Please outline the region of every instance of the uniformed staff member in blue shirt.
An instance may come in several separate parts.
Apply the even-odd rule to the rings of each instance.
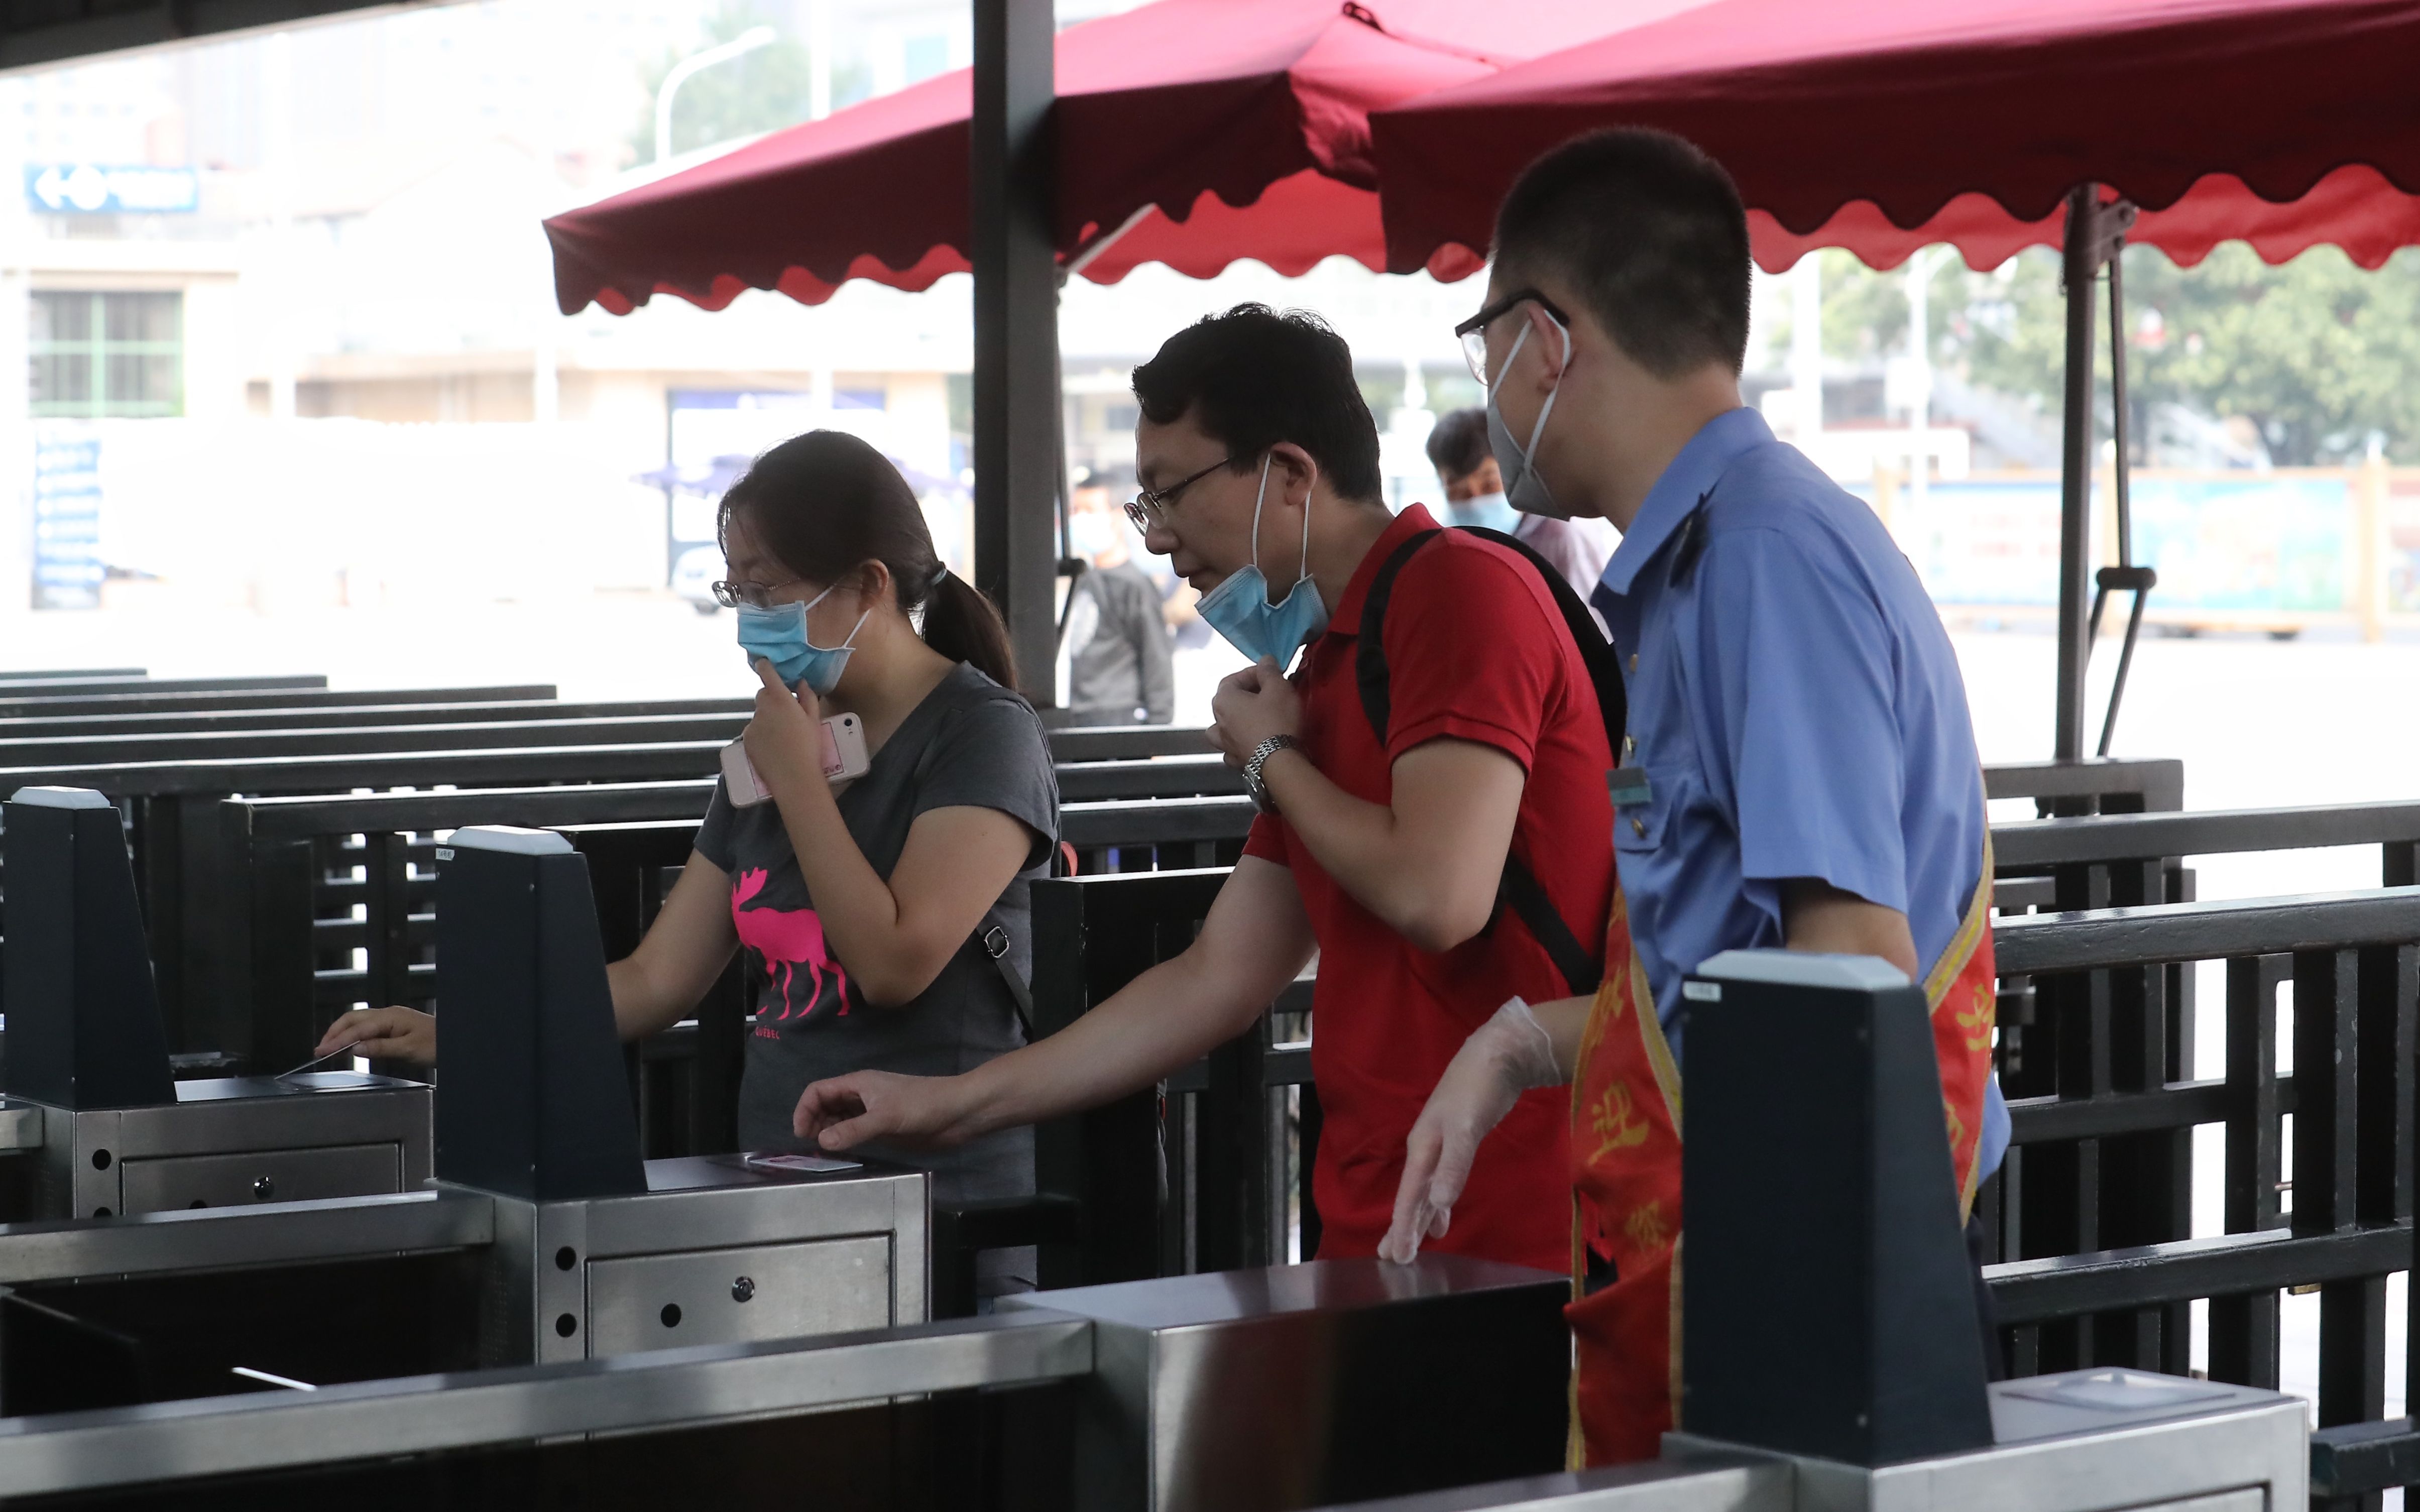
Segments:
[[[1683,975],[1725,949],[1774,947],[1881,956],[1919,982],[1953,950],[1985,875],[1986,804],[1962,672],[1934,605],[1880,519],[1743,406],[1738,386],[1749,316],[1748,237],[1742,201],[1725,170],[1686,142],[1662,132],[1619,129],[1573,139],[1527,168],[1500,208],[1486,302],[1460,330],[1488,398],[1491,440],[1514,508],[1551,517],[1605,517],[1623,533],[1593,595],[1625,670],[1629,721],[1615,777],[1617,865],[1636,949],[1676,1057]],[[1473,1148],[1519,1090],[1572,1079],[1590,1001],[1507,1005],[1451,1064],[1416,1128],[1386,1254],[1404,1258],[1446,1224]],[[1973,1167],[1978,1180],[1996,1167],[2008,1144],[2009,1118],[1994,1084],[1985,1090]]]

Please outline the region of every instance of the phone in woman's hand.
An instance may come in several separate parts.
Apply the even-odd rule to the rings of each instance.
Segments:
[[[862,776],[869,765],[861,721],[855,713],[845,713],[820,720],[821,766],[829,782],[838,783]],[[768,800],[772,795],[748,758],[743,740],[735,740],[724,750],[720,760],[729,796],[734,807],[751,807]]]

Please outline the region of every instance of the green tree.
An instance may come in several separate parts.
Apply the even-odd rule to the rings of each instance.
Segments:
[[[675,154],[794,125],[810,118],[812,56],[802,44],[785,35],[776,41],[697,73],[679,87],[674,108],[672,146]],[[637,162],[649,162],[654,154],[655,100],[664,79],[682,59],[701,49],[733,39],[754,25],[783,23],[751,0],[725,0],[705,25],[703,37],[691,47],[669,50],[641,70],[645,100],[629,138]],[[861,69],[835,69],[833,88],[835,105],[864,95]]]
[[[2375,272],[2362,270],[2334,247],[2318,247],[2281,266],[2267,266],[2247,244],[2231,241],[2193,268],[2180,268],[2153,247],[2129,247],[2124,257],[2131,409],[2169,400],[2208,415],[2249,418],[2281,465],[2319,465],[2359,455],[2376,432],[2393,455],[2420,455],[2420,251],[2406,249]],[[1962,368],[1968,380],[2057,409],[2063,386],[2066,316],[2058,256],[2036,248],[1984,274],[1951,266],[1934,283],[1938,362]],[[2102,413],[2107,406],[2106,302],[2096,313],[2096,386]],[[1904,341],[1904,297],[1890,333],[1893,346]],[[1856,299],[1852,274],[1841,280],[1843,306]],[[1869,284],[1894,277],[1903,291],[1904,276],[1866,273]],[[1827,339],[1836,308],[1826,297]]]

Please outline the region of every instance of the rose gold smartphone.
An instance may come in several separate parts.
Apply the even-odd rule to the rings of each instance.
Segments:
[[[828,781],[837,783],[862,776],[869,765],[861,718],[852,712],[824,718],[821,722],[822,767]],[[730,800],[735,807],[752,807],[772,796],[748,758],[743,741],[736,740],[726,747],[720,760]]]

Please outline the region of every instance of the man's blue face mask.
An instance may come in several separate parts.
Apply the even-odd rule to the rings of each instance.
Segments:
[[[807,637],[806,612],[834,590],[829,587],[813,600],[760,608],[743,604],[737,608],[737,640],[752,663],[759,656],[770,662],[784,686],[793,687],[802,681],[817,695],[828,694],[835,687],[852,653],[854,638],[870,615],[870,605],[839,648],[815,647]]]
[[[1300,563],[1297,578],[1283,603],[1270,603],[1268,584],[1257,562],[1259,532],[1270,462],[1264,455],[1252,521],[1253,563],[1233,574],[1203,596],[1197,607],[1200,616],[1238,650],[1256,662],[1267,658],[1283,670],[1304,643],[1326,629],[1329,612],[1307,569],[1309,499],[1306,502]]]

